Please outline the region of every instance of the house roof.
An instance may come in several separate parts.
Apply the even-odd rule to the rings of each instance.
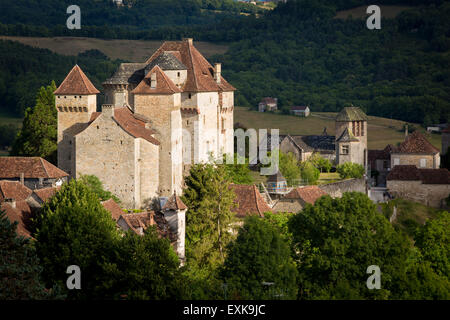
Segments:
[[[181,91],[170,79],[158,65],[155,65],[147,74],[144,78],[139,84],[131,93],[138,94],[169,94],[180,93]],[[156,84],[155,88],[151,88],[151,76],[156,73]]]
[[[78,65],[75,65],[60,85],[54,93],[56,95],[87,95],[96,94],[100,93],[84,73]]]
[[[339,138],[335,141],[340,142],[355,142],[359,141],[352,133],[347,127],[346,127]]]
[[[164,52],[163,52],[145,67],[146,72],[147,71],[152,69],[157,65],[163,70],[187,70],[187,68],[181,61],[177,59],[173,53],[166,51]]]
[[[131,135],[136,138],[142,138],[146,140],[155,145],[159,145],[161,143],[152,135],[156,133],[155,131],[146,127],[146,122],[142,120],[137,118],[131,111],[128,107],[116,107],[114,110],[114,117],[113,117],[122,128]]]
[[[373,169],[374,167],[375,169],[375,161],[378,160],[389,160],[390,158],[390,154],[393,149],[393,146],[389,144],[382,150],[368,150],[368,161]]]
[[[109,200],[103,201],[101,202],[102,206],[108,211],[110,212],[113,219],[113,220],[117,222],[119,220],[120,216],[124,214],[124,212],[118,204],[112,199],[107,199]]]
[[[17,234],[26,238],[32,238],[29,230],[27,229],[25,221],[30,214],[31,210],[26,201],[16,201],[16,208],[13,208],[11,204],[7,202],[0,203],[0,209],[5,211],[6,215],[11,222],[16,222],[18,223],[16,231]]]
[[[358,107],[346,107],[340,111],[336,118],[336,121],[348,122],[349,121],[367,121],[368,119],[367,115]]]
[[[57,192],[61,187],[59,186],[57,187],[50,187],[38,189],[34,190],[33,193],[43,202],[45,202]]]
[[[136,85],[141,82],[145,75],[145,71],[144,70],[147,64],[143,63],[121,63],[118,68],[113,75],[113,76],[102,83],[103,85],[125,84],[134,84]]]
[[[285,199],[301,199],[306,202],[312,204],[314,204],[317,199],[325,195],[327,195],[328,194],[317,186],[313,185],[314,186],[297,187],[290,191],[285,197]]]
[[[163,207],[162,210],[172,210],[176,211],[181,210],[186,210],[187,208],[187,207],[178,196],[177,196],[175,192],[167,201]]]
[[[260,103],[267,104],[277,104],[277,99],[275,98],[269,97],[265,97],[261,99]]]
[[[194,46],[192,41],[186,40],[182,41],[170,41],[164,42],[161,46],[146,62],[146,64],[150,64],[164,52],[169,52],[177,58],[187,69],[187,79],[182,91],[195,92],[227,91],[237,90],[222,77],[220,83],[217,83],[214,78],[214,68]]]
[[[428,169],[418,168],[413,165],[396,165],[391,171],[387,177],[387,180],[413,181],[422,181],[423,184],[450,184],[450,172],[446,169]]]
[[[177,239],[176,235],[170,230],[169,225],[167,221],[162,214],[151,211],[146,212],[126,214],[122,214],[119,219],[123,219],[123,220],[132,231],[137,234],[140,234],[139,229],[145,230],[149,227],[155,225],[159,238],[165,238],[169,239],[171,243],[175,242]]]
[[[70,175],[55,166],[44,159],[39,157],[0,157],[0,179],[9,178],[19,178],[23,172],[25,178],[60,178],[65,177]]]
[[[268,205],[260,193],[258,189],[255,185],[243,185],[231,184],[230,187],[236,194],[235,202],[237,205],[233,210],[236,214],[237,217],[242,218],[248,215],[258,215],[263,217],[265,212],[272,212],[272,209]]]
[[[308,108],[310,107],[306,106],[291,106],[290,110],[291,109],[293,111],[304,111]]]
[[[439,149],[435,148],[420,132],[414,131],[413,133],[409,134],[401,144],[392,151],[392,153],[404,153],[409,154],[407,153],[418,154],[433,154],[439,153]]]
[[[20,181],[13,181],[3,180],[1,181],[0,182],[0,202],[4,201],[6,199],[13,199],[17,201],[20,201],[25,200],[32,194],[32,190],[27,187],[19,182]]]

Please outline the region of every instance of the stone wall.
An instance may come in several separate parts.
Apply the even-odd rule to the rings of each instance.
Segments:
[[[387,180],[387,186],[388,190],[393,196],[421,203],[428,206],[439,208],[442,206],[442,201],[449,196],[450,192],[450,184],[424,184],[420,181],[409,181]]]
[[[327,193],[333,198],[343,197],[342,196],[344,192],[360,192],[366,194],[366,184],[364,179],[349,179],[345,180],[332,183],[320,185],[318,187]]]

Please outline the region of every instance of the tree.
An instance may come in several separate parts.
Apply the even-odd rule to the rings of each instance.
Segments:
[[[101,282],[103,297],[109,299],[117,299],[124,298],[128,299],[151,300],[183,298],[183,283],[179,266],[179,260],[168,239],[159,239],[154,226],[146,229],[143,236],[138,235],[130,231],[118,242],[114,249],[114,253],[110,261],[105,267],[105,275]]]
[[[53,80],[47,87],[41,87],[37,94],[35,108],[27,108],[22,127],[17,136],[12,149],[11,154],[17,156],[33,156],[42,157],[56,165],[57,158],[57,113],[55,105],[55,99],[53,93],[57,88]]]
[[[43,276],[47,284],[57,283],[63,288],[68,276],[66,272],[68,266],[73,265],[79,266],[82,272],[81,279],[82,290],[71,290],[68,295],[69,298],[86,298],[95,297],[97,293],[96,288],[99,284],[99,279],[104,271],[104,265],[108,263],[115,242],[119,237],[115,224],[110,214],[101,204],[97,195],[81,181],[71,180],[68,184],[64,184],[60,190],[48,201],[44,204],[42,212],[37,218],[36,250],[44,268]]]
[[[94,175],[81,175],[79,179],[78,180],[80,181],[90,188],[92,192],[94,192],[102,202],[112,198],[115,202],[120,203],[120,199],[116,196],[111,193],[112,192],[106,191],[103,187],[103,185],[99,178]]]
[[[279,167],[280,171],[285,178],[288,184],[292,186],[300,176],[300,172],[297,159],[296,158],[293,153],[290,152],[286,154],[280,151],[279,154]]]
[[[308,161],[305,161],[301,163],[300,168],[300,174],[302,179],[308,184],[315,184],[320,176],[320,172],[312,163]]]
[[[242,159],[245,162],[242,164],[238,164],[239,155],[236,152],[234,155],[234,164],[225,164],[225,168],[228,180],[236,184],[253,184],[253,179],[251,175],[248,163],[249,163],[248,158]],[[224,163],[226,163],[225,155],[224,157]]]
[[[294,261],[291,256],[290,248],[287,241],[280,234],[280,229],[264,219],[255,216],[251,216],[245,219],[244,227],[240,229],[236,241],[230,244],[229,253],[226,260],[221,274],[227,286],[227,290],[229,293],[229,298],[236,299],[274,299],[277,297],[283,299],[294,299],[297,293],[296,280],[297,273]],[[272,283],[267,286],[266,283]]]
[[[330,160],[323,158],[319,153],[315,152],[308,160],[309,161],[318,169],[321,171],[319,172],[330,172],[332,165],[330,161]]]
[[[36,252],[29,239],[17,236],[16,232],[17,226],[17,222],[11,223],[7,217],[4,211],[0,211],[0,300],[18,300],[64,298],[58,295],[58,288],[53,288],[53,290],[47,290],[41,280],[41,276],[42,268],[37,257]]]
[[[387,219],[376,211],[375,206],[367,196],[361,193],[344,193],[342,198],[333,199],[328,196],[323,197],[316,201],[314,206],[307,204],[304,209],[292,217],[289,223],[289,229],[293,234],[294,248],[299,274],[299,298],[304,299],[385,299],[391,296],[400,296],[401,292],[397,289],[400,283],[406,286],[408,282],[406,273],[407,267],[407,260],[411,252],[411,244],[406,235],[396,232]],[[380,267],[382,274],[382,286],[380,290],[369,290],[366,286],[368,275],[365,270],[372,265],[376,265]]]
[[[338,165],[336,169],[342,179],[355,178],[362,178],[365,172],[365,168],[361,165],[356,163],[347,162],[340,165]]]

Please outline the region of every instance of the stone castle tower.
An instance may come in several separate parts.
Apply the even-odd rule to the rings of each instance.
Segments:
[[[336,164],[338,165],[347,162],[351,162],[361,164],[367,169],[368,154],[367,141],[367,123],[368,117],[359,107],[346,107],[338,114],[335,120],[335,128]]]
[[[156,197],[182,193],[183,177],[188,174],[191,164],[209,160],[233,152],[233,131],[234,89],[221,75],[221,66],[218,62],[213,67],[194,46],[191,38],[176,42],[166,42],[144,63],[122,63],[113,76],[103,83],[106,99],[101,112],[96,112],[96,95],[98,91],[78,66],[74,67],[55,93],[58,112],[58,166],[75,178],[83,174],[93,174],[99,177],[106,189],[116,194],[128,208],[144,208]]]

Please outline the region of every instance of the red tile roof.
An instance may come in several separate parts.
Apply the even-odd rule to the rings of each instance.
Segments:
[[[214,79],[214,69],[212,66],[194,46],[191,41],[185,40],[183,41],[172,41],[164,42],[162,46],[144,63],[149,64],[161,54],[164,52],[169,52],[181,61],[187,68],[187,80],[182,90],[190,92],[201,92],[224,91],[232,91],[237,90],[222,77],[220,83],[217,83]]]
[[[141,234],[139,229],[142,228],[142,231],[146,230],[149,227],[155,225],[160,238],[165,238],[169,239],[172,243],[178,240],[176,236],[170,229],[167,221],[162,214],[156,213],[152,211],[147,212],[135,213],[127,214],[123,214],[119,217],[124,220],[128,227],[135,233],[139,235]]]
[[[13,208],[11,204],[5,202],[0,205],[1,210],[4,210],[10,222],[16,222],[18,223],[16,231],[18,235],[28,238],[32,238],[30,233],[27,228],[25,222],[26,216],[30,215],[30,208],[26,202],[27,201],[17,201],[16,204],[16,208]]]
[[[396,165],[392,170],[387,177],[387,180],[413,181],[422,181],[423,184],[450,184],[450,172],[446,169],[426,169],[420,168],[420,169],[413,165]]]
[[[78,65],[75,65],[54,93],[56,95],[87,95],[96,94],[100,93],[84,73]]]
[[[21,173],[23,173],[25,178],[60,178],[64,177],[69,176],[68,174],[55,166],[44,159],[39,157],[0,157],[0,178],[20,178]]]
[[[32,192],[33,191],[24,185],[23,185],[18,181],[11,181],[4,180],[0,181],[0,202],[4,201],[6,199],[13,199],[17,201],[19,201],[26,200],[31,194]]]
[[[41,199],[42,202],[45,202],[57,192],[61,187],[59,186],[57,187],[49,187],[45,188],[37,189],[33,191],[39,199]]]
[[[301,199],[307,203],[314,204],[317,199],[325,195],[327,195],[328,194],[317,186],[313,186],[299,187],[295,188],[288,193],[285,197],[287,199]]]
[[[233,184],[229,186],[234,190],[236,195],[235,202],[238,206],[232,210],[236,213],[236,216],[241,218],[250,215],[258,215],[262,217],[264,216],[264,212],[272,212],[272,209],[268,205],[260,193],[258,189],[255,185],[241,185]]]
[[[132,92],[132,93],[137,94],[169,94],[180,93],[181,91],[171,80],[157,64],[152,69]],[[152,74],[156,74],[156,87],[154,88],[151,87],[151,78]]]
[[[409,134],[401,144],[391,152],[394,153],[403,153],[424,154],[434,154],[439,153],[439,150],[435,147],[418,131],[414,131],[413,133]]]
[[[164,206],[163,206],[162,210],[172,210],[176,211],[181,210],[186,210],[187,208],[187,207],[178,196],[177,196],[175,192],[168,200]]]
[[[110,212],[113,219],[113,220],[117,222],[119,220],[120,216],[124,214],[124,212],[118,204],[112,199],[107,199],[109,200],[103,201],[101,203],[104,208]]]
[[[161,143],[152,135],[156,132],[146,127],[146,122],[135,117],[128,107],[120,107],[114,109],[114,117],[113,117],[122,128],[131,135],[136,138],[142,138],[146,140],[155,145],[159,145]]]

